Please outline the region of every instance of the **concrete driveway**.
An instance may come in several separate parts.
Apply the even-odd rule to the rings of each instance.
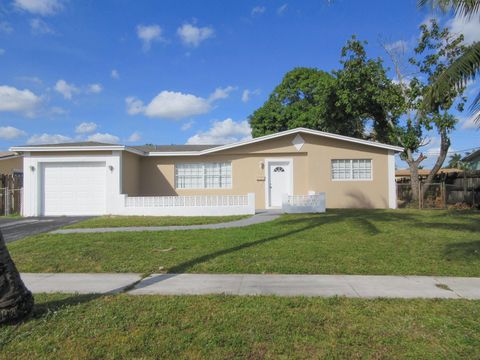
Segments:
[[[85,216],[67,217],[64,216],[60,217],[37,217],[15,218],[0,218],[0,229],[2,232],[7,243],[19,240],[25,237],[41,233],[47,232],[90,218]]]

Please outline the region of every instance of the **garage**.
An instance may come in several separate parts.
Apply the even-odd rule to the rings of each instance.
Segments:
[[[106,210],[106,162],[59,162],[57,163],[43,163],[41,177],[41,214],[48,216],[75,215],[98,215],[105,214]]]

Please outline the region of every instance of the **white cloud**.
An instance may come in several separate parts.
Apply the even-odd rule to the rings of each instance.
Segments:
[[[277,13],[278,15],[282,15],[287,9],[288,8],[288,4],[286,3],[277,8]]]
[[[116,69],[112,69],[111,72],[110,76],[111,76],[112,79],[119,79],[120,77],[119,73]]]
[[[30,26],[32,34],[39,35],[54,34],[55,32],[46,22],[39,18],[35,18],[30,20]]]
[[[103,88],[101,84],[97,83],[93,84],[88,85],[87,89],[87,93],[98,93],[102,92]]]
[[[210,95],[208,99],[191,94],[187,94],[180,92],[168,91],[164,90],[152,99],[146,106],[142,100],[132,96],[125,98],[127,114],[134,115],[142,113],[147,116],[173,120],[178,120],[193,116],[207,113],[213,108],[212,103],[218,100],[227,98],[230,92],[237,88],[229,86],[225,88],[218,88]]]
[[[137,35],[139,39],[143,42],[143,50],[148,51],[151,47],[151,43],[155,41],[164,41],[162,34],[162,28],[158,25],[151,25],[147,26],[141,25],[137,25]]]
[[[20,90],[14,87],[4,85],[0,87],[0,112],[17,112],[26,114],[28,116],[33,116],[37,107],[38,107],[41,102],[41,98],[28,89]]]
[[[4,22],[0,22],[0,33],[4,33],[8,34],[12,32],[13,32],[13,28],[8,22],[2,21]]]
[[[242,96],[241,98],[242,102],[246,103],[247,102],[251,99],[251,97],[255,95],[259,95],[260,93],[260,89],[256,89],[252,91],[248,89],[246,89],[242,92]]]
[[[108,133],[96,133],[87,137],[87,141],[91,141],[105,143],[114,143],[112,144],[118,143],[120,139],[116,136]]]
[[[50,134],[45,133],[38,135],[34,135],[27,140],[27,144],[31,145],[48,144],[68,143],[73,141],[73,139],[67,136],[62,135],[58,134]]]
[[[469,19],[464,17],[459,16],[455,16],[454,18],[450,20],[447,24],[450,28],[451,32],[455,34],[464,34],[464,41],[466,44],[470,44],[474,42],[480,41],[480,26],[478,17],[473,16]]]
[[[185,94],[180,92],[166,91],[162,91],[146,106],[144,112],[146,116],[177,120],[191,116],[196,115],[204,114],[210,111],[211,109],[210,103],[205,99],[191,94]]]
[[[80,91],[79,90],[75,85],[67,83],[65,80],[61,79],[56,82],[54,89],[59,93],[62,94],[65,99],[72,99],[73,94],[77,93]]]
[[[385,46],[386,50],[399,53],[406,53],[408,49],[408,44],[406,41],[402,40],[397,40],[397,41],[387,44],[385,44]]]
[[[247,120],[236,122],[229,118],[222,121],[215,121],[209,130],[202,132],[202,131],[191,137],[187,140],[187,144],[224,144],[251,139],[251,129]]]
[[[94,132],[96,130],[98,126],[96,123],[92,122],[82,122],[82,123],[78,125],[75,129],[75,132],[78,134],[85,134]]]
[[[145,105],[144,107],[143,101],[135,97],[127,97],[125,100],[127,109],[127,113],[130,115],[135,115],[141,113],[145,110]]]
[[[476,112],[478,113],[474,114],[471,116],[462,120],[461,121],[461,128],[462,130],[477,129],[479,128],[480,124],[479,122],[475,122],[475,119],[480,116],[480,112]]]
[[[43,82],[42,81],[39,77],[35,76],[21,76],[17,78],[19,80],[30,83],[37,85],[42,85]]]
[[[228,86],[224,88],[216,88],[214,92],[210,95],[208,100],[211,102],[214,101],[227,98],[232,91],[236,90],[236,87],[232,86]]]
[[[6,50],[2,48],[0,48],[0,56],[5,54]]]
[[[187,122],[183,124],[182,123],[181,130],[182,131],[186,131],[190,129],[193,125],[195,122],[192,120]]]
[[[55,106],[50,109],[50,113],[53,115],[64,115],[68,114],[68,110],[66,110],[60,107]]]
[[[197,27],[191,24],[185,24],[177,29],[177,33],[185,45],[195,47],[199,46],[201,42],[205,40],[214,36],[214,32],[213,28],[209,27]]]
[[[44,16],[53,15],[62,10],[63,8],[63,1],[57,0],[14,0],[14,6],[19,9],[29,12],[33,14],[38,14]]]
[[[264,6],[255,6],[251,11],[251,16],[254,16],[262,14],[266,11],[266,7]]]
[[[141,136],[140,132],[136,131],[134,132],[129,136],[127,141],[130,142],[137,142],[141,140]]]
[[[24,131],[11,126],[3,126],[5,127],[0,127],[0,139],[6,140],[10,140],[18,138],[26,135],[26,132]]]

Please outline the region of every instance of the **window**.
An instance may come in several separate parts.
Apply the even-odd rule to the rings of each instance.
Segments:
[[[231,188],[232,183],[231,176],[231,162],[224,162],[222,163],[202,163],[182,164],[178,164],[175,166],[176,172],[175,176],[176,188],[191,189],[220,188]]]
[[[332,160],[332,180],[372,180],[372,161],[369,159],[356,159],[354,160]]]

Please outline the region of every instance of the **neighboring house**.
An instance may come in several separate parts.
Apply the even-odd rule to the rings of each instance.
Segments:
[[[395,177],[397,181],[409,181],[411,176],[410,171],[409,169],[400,169],[395,171]],[[463,172],[463,170],[455,168],[442,168],[437,172],[437,176],[440,175],[446,174],[446,175],[454,173],[459,173]],[[431,171],[431,169],[418,169],[418,173],[419,177],[421,180],[425,180],[427,178]]]
[[[302,128],[290,130],[249,140],[226,145],[125,146],[91,142],[14,147],[10,150],[24,153],[24,215],[64,215],[124,214],[203,215],[242,213],[239,209],[229,210],[228,206],[243,206],[247,201],[251,209],[281,208],[284,195],[305,195],[323,191],[326,195],[326,205],[330,208],[396,208],[395,153],[403,150],[399,147]],[[189,210],[166,207],[189,206]],[[202,195],[205,199],[190,197]]]
[[[15,152],[0,152],[0,175],[9,175],[18,174],[23,172],[23,161],[22,156]]]
[[[468,170],[480,170],[480,149],[479,149],[463,158],[462,161],[463,162],[468,164]]]

